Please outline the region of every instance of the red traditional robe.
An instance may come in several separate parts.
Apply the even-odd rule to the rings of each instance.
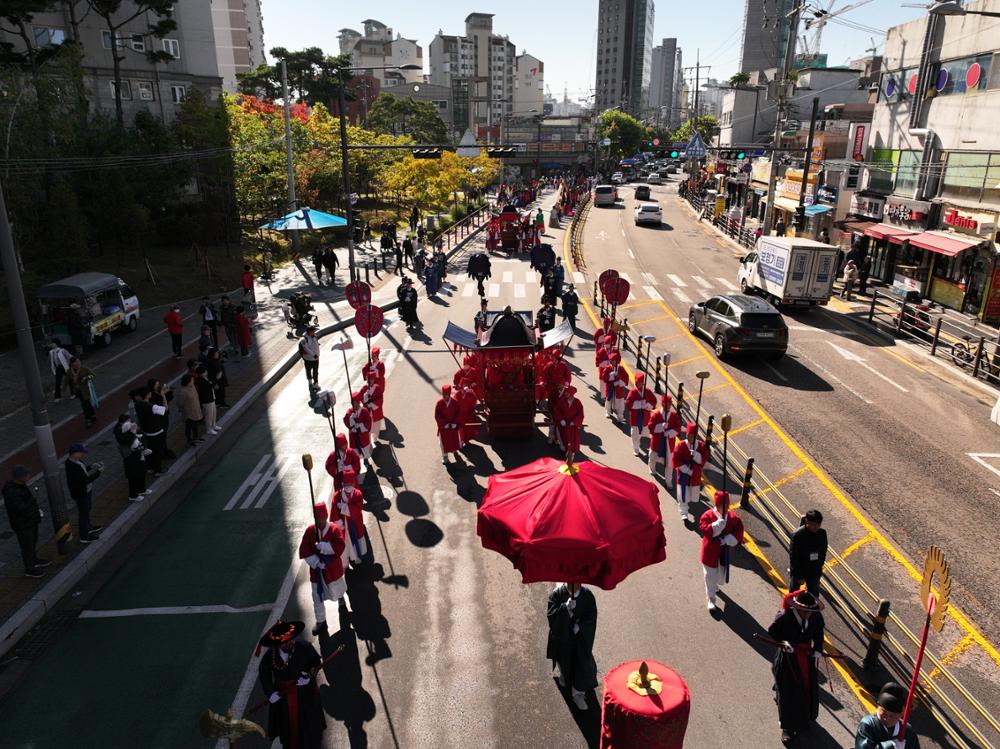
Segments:
[[[733,535],[738,543],[742,543],[744,538],[744,529],[742,521],[736,512],[731,511],[726,514],[726,523],[721,533],[713,535],[712,524],[721,518],[715,507],[703,513],[699,520],[699,527],[702,535],[701,550],[701,561],[703,565],[710,567],[719,567],[723,546],[720,540],[727,535]]]
[[[595,347],[600,345],[604,337],[611,334],[610,330],[603,325],[596,330],[593,336],[593,340]]]
[[[372,424],[376,423],[384,418],[383,411],[384,393],[384,389],[381,382],[377,382],[373,384],[370,384],[362,390],[362,399],[365,406],[369,411],[371,415]]]
[[[571,381],[571,373],[568,364],[561,359],[551,361],[544,370],[544,379],[546,391],[546,396],[550,403],[557,399],[560,385],[568,385]]]
[[[326,564],[325,569],[321,570],[311,567],[309,573],[311,583],[317,583],[321,572],[325,583],[330,584],[344,576],[344,571],[341,557],[345,549],[345,538],[339,526],[329,523],[318,540],[315,524],[309,525],[304,532],[298,550],[299,558],[304,560],[311,556],[321,556]],[[321,555],[316,547],[319,540],[329,543],[333,551],[333,555]]]
[[[361,464],[360,457],[354,449],[345,446],[346,449],[335,449],[329,454],[325,464],[326,471],[333,477],[335,490],[339,491],[343,484],[343,473],[345,469],[349,469],[353,470],[356,476],[360,475],[361,469]]]
[[[627,391],[626,387],[628,380],[627,372],[621,364],[616,365],[609,361],[601,369],[601,379],[603,384],[602,388],[604,397],[607,398],[613,393],[615,399],[624,399],[626,395]]]
[[[369,446],[371,437],[372,419],[371,415],[368,409],[361,405],[357,409],[351,408],[345,415],[343,421],[349,431],[350,447],[357,449],[362,449]]]
[[[358,539],[365,537],[366,531],[364,523],[363,508],[364,500],[362,492],[356,487],[350,487],[349,491],[345,488],[333,494],[331,498],[331,506],[330,517],[331,523],[338,523],[344,519],[344,514],[339,504],[346,501],[348,508],[348,518],[355,534]],[[345,534],[345,541],[350,542],[350,536]]]
[[[478,403],[478,399],[474,391],[470,389],[461,391],[456,397],[459,408],[459,425],[460,439],[464,443],[478,436],[479,432],[479,425],[476,415],[476,408]]]
[[[603,343],[598,343],[595,349],[595,366],[599,371],[605,363],[607,363],[610,353]]]
[[[377,375],[378,381],[384,384],[385,378],[385,365],[383,361],[377,359],[364,365],[362,369],[362,374],[365,380],[370,383],[373,375]]]
[[[654,411],[651,416],[648,425],[651,435],[651,442],[650,449],[654,454],[666,457],[673,454],[677,435],[681,427],[679,415],[672,408],[667,416],[661,408]],[[663,425],[663,429],[658,428]]]
[[[701,485],[702,469],[706,457],[704,441],[699,439],[695,448],[696,456],[692,454],[688,441],[684,439],[678,439],[673,450],[673,466],[678,473],[683,465],[690,468],[691,472],[686,481],[687,485],[696,487]]]
[[[435,419],[437,426],[437,432],[440,438],[443,452],[454,452],[460,450],[460,436],[458,427],[460,423],[460,412],[458,402],[452,398],[446,399],[442,398],[437,401],[435,408]]]
[[[645,429],[651,411],[656,408],[656,396],[649,387],[640,388],[632,387],[626,397],[625,404],[630,426],[637,426],[641,429]]]
[[[580,433],[584,419],[584,411],[581,401],[575,396],[564,396],[557,401],[552,417],[558,430],[563,445],[567,451],[577,452],[580,448]]]

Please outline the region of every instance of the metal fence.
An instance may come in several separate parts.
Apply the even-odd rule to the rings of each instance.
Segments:
[[[591,207],[591,195],[588,191],[580,200],[575,208],[569,229],[570,237],[571,256],[576,270],[581,271],[586,269],[585,258],[582,251],[582,234],[587,214]]]
[[[919,635],[896,615],[889,612],[889,603],[854,570],[846,559],[831,548],[824,571],[824,592],[832,607],[856,636],[858,645],[867,654],[862,665],[866,675],[880,663],[901,683],[908,683],[915,664],[915,654],[920,641]],[[995,749],[1000,735],[1000,723],[957,677],[944,660],[928,652],[925,656],[919,698],[923,705],[949,736],[953,746],[965,749]],[[791,535],[800,524],[802,513],[746,451],[731,437],[727,465],[721,465],[722,451],[710,449],[717,440],[715,416],[703,411],[698,422],[713,462],[720,471],[724,471],[742,497],[732,506],[752,513],[769,527],[787,550]],[[647,374],[647,382],[657,394],[670,393],[682,419],[694,421],[697,408],[691,393],[685,393],[685,382],[669,379],[669,357],[654,354],[651,341],[647,341],[634,330],[627,318],[619,319],[595,283],[592,300],[602,316],[614,317],[619,350],[634,357],[634,369]],[[714,493],[714,487],[708,485],[709,497]],[[786,581],[779,579],[776,583],[786,585]]]

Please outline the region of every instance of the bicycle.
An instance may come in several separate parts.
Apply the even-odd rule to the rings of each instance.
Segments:
[[[963,342],[957,342],[951,346],[951,360],[958,366],[963,369],[969,366],[974,367],[979,344],[972,344],[972,335],[963,335]],[[1000,377],[1000,353],[996,352],[992,357],[984,350],[980,359],[978,374],[988,379]]]

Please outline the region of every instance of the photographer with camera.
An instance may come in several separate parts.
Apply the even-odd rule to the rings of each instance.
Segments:
[[[121,414],[114,429],[114,435],[118,448],[123,460],[124,468],[129,487],[128,501],[133,502],[141,501],[149,492],[146,487],[146,470],[145,457],[151,453],[139,437],[137,424],[129,419],[128,414]]]
[[[70,494],[77,506],[78,514],[79,537],[82,544],[88,544],[96,541],[100,532],[104,528],[100,525],[92,525],[90,518],[93,500],[93,483],[100,476],[104,466],[100,462],[88,465],[83,462],[83,456],[89,451],[83,443],[70,444],[68,457],[65,463],[66,478]]]

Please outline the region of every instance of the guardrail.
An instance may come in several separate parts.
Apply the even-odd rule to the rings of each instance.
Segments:
[[[581,271],[586,269],[586,264],[582,249],[582,234],[587,214],[591,208],[592,202],[591,194],[587,192],[578,202],[574,210],[569,229],[571,254],[575,270]]]
[[[824,594],[857,637],[860,649],[867,654],[861,665],[868,671],[878,664],[871,654],[877,651],[880,640],[884,666],[901,683],[908,684],[915,664],[915,653],[921,638],[896,615],[887,612],[887,602],[851,566],[847,560],[831,548],[824,572]],[[964,749],[997,749],[984,732],[991,729],[1000,736],[1000,722],[962,683],[944,660],[930,653],[925,653],[919,697],[927,710],[950,737],[954,746]],[[734,487],[742,489],[741,499],[732,506],[751,512],[769,527],[787,550],[792,532],[799,526],[802,513],[740,445],[730,437],[727,464],[721,465],[721,451],[712,449],[716,417],[703,411],[699,423],[714,464],[731,478]],[[608,304],[595,281],[592,298],[602,317],[613,315],[620,351],[635,355],[634,369],[645,373],[655,394],[670,393],[682,419],[694,421],[696,408],[688,402],[683,380],[669,381],[669,358],[652,353],[652,342],[646,342],[630,325],[627,318],[618,319],[616,310]],[[930,678],[930,671],[938,678]]]
[[[896,336],[914,341],[926,347],[932,356],[942,358],[992,386],[1000,388],[1000,332],[990,330],[988,335],[984,335],[984,330],[962,324],[925,303],[906,302],[896,297],[874,290],[872,296],[867,317],[869,323]]]

